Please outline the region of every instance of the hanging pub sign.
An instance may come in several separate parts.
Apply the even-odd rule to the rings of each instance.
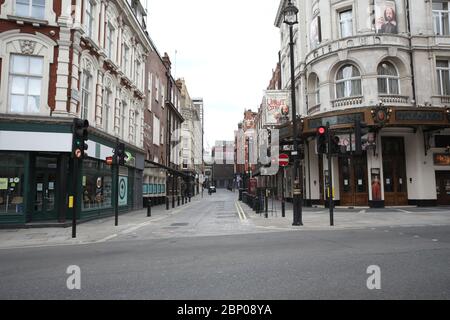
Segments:
[[[379,106],[371,110],[371,113],[375,124],[379,126],[383,126],[387,123],[389,122],[391,113],[392,113],[392,109],[390,109],[385,106]]]
[[[434,165],[441,166],[450,166],[450,154],[434,154]]]
[[[290,104],[290,92],[286,90],[265,90],[264,105],[264,109],[265,125],[280,125],[284,124],[288,122],[292,119],[292,112]]]

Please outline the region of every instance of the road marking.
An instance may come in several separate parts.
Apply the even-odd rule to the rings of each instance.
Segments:
[[[366,212],[366,210],[362,210],[358,213],[361,214],[365,214]]]
[[[432,239],[433,242],[438,242],[440,240],[436,239]]]
[[[115,234],[108,236],[100,240],[96,241],[96,243],[100,243],[105,242],[114,238],[118,236],[118,234]]]
[[[414,213],[413,212],[401,209],[395,209],[397,210],[404,213],[410,214]]]
[[[238,212],[239,217],[241,221],[246,221],[247,219],[247,218],[243,210],[238,201],[235,201],[235,205]]]
[[[420,236],[416,235],[414,235],[414,238],[420,238]]]

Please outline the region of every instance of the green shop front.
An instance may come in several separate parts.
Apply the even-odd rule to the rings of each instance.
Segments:
[[[74,186],[74,175],[71,154],[72,135],[71,130],[72,119],[54,121],[51,117],[46,121],[14,121],[0,118],[0,226],[30,226],[38,224],[46,224],[64,226],[70,225],[73,211],[68,206],[69,195],[76,195],[78,207],[77,218],[82,221],[112,215],[115,191],[113,178],[115,174],[111,166],[107,165],[105,161],[106,157],[111,156],[115,145],[115,138],[94,129],[89,129],[88,158],[84,159],[78,172],[77,187]],[[127,145],[128,160],[125,166],[119,168],[119,212],[126,212],[142,208],[142,177],[144,166],[144,155],[140,149]]]

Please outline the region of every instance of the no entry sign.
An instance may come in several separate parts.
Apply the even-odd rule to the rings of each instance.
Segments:
[[[283,154],[283,153],[279,155],[279,165],[283,167],[288,166],[289,164],[289,155],[287,154]]]

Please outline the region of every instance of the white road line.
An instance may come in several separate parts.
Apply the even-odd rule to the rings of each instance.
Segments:
[[[96,243],[100,243],[105,242],[114,238],[118,236],[118,234],[115,234],[108,236],[100,240],[96,241]]]
[[[433,242],[438,242],[440,240],[436,239],[432,239]]]
[[[410,214],[414,213],[413,212],[401,209],[394,209],[404,213]]]

